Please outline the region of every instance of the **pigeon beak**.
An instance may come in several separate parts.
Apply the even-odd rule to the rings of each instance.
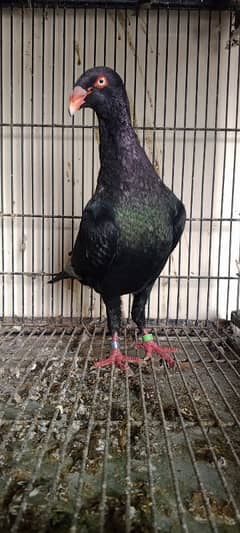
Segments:
[[[70,116],[73,116],[77,110],[79,110],[85,102],[86,96],[87,96],[89,91],[88,91],[84,89],[80,86],[76,86],[70,96],[69,101],[69,112]]]

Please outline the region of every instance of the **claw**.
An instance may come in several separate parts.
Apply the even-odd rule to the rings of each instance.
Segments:
[[[143,359],[138,357],[132,356],[123,355],[119,349],[113,349],[109,357],[100,361],[96,362],[94,365],[95,368],[107,366],[113,364],[117,367],[123,370],[127,370],[128,368],[128,363],[142,363]]]
[[[178,350],[176,348],[172,348],[164,346],[164,347],[159,346],[155,341],[151,340],[150,341],[146,341],[142,343],[136,343],[135,346],[136,349],[142,349],[145,351],[145,355],[144,359],[145,361],[151,358],[154,353],[159,355],[162,358],[168,363],[170,367],[174,367],[176,363],[175,364],[175,360],[171,357],[170,353],[174,353]]]

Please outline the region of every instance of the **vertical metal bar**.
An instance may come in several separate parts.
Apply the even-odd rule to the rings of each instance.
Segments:
[[[144,63],[145,61],[144,72],[144,90],[143,111],[143,126],[142,124],[143,130],[143,148],[145,148],[146,130],[146,111],[147,91],[147,74],[148,66],[147,68],[148,62],[148,43],[149,23],[149,10],[146,10],[145,13],[145,43],[145,58]]]
[[[194,123],[193,146],[193,154],[191,184],[190,200],[189,227],[188,260],[188,279],[187,294],[186,317],[188,323],[189,317],[189,311],[190,289],[190,284],[191,262],[192,235],[192,224],[193,206],[194,184],[194,179],[196,159],[196,138],[197,134],[196,129],[197,123],[198,101],[198,91],[199,69],[199,58],[200,36],[200,10],[198,10],[198,18],[197,41],[197,46],[196,69],[196,77],[195,100],[195,108]]]
[[[193,447],[186,427],[177,396],[176,392],[173,386],[172,380],[171,380],[169,375],[169,371],[165,362],[164,361],[164,365],[166,373],[168,386],[170,387],[171,392],[173,400],[177,410],[184,436],[186,442],[194,473],[195,473],[198,484],[202,494],[203,500],[204,505],[211,529],[213,532],[217,533],[218,529],[216,523],[215,518],[210,505],[208,496],[205,489],[195,456]],[[168,335],[165,328],[164,330],[165,334],[169,344],[171,346]],[[157,340],[158,338],[157,331],[155,329],[155,333]],[[179,363],[178,366],[180,368]]]
[[[24,243],[25,239],[24,232],[24,215],[25,211],[24,204],[24,148],[24,132],[23,128],[24,116],[24,10],[22,7],[21,14],[21,171],[22,205],[22,245],[21,243],[22,249],[22,256],[21,260],[22,264],[22,273],[21,277],[22,289],[22,319],[24,316],[24,269]]]
[[[146,446],[147,466],[148,471],[149,489],[151,499],[152,517],[153,522],[152,527],[152,531],[155,532],[159,531],[157,524],[156,515],[157,517],[156,501],[154,492],[153,475],[153,471],[151,457],[150,444],[150,440],[148,424],[148,416],[145,398],[144,386],[141,366],[139,363],[139,377],[141,393],[141,398],[143,414],[144,425],[145,437]]]
[[[168,76],[168,65],[169,43],[169,9],[165,12],[166,14],[166,39],[165,62],[165,68],[164,91],[164,99],[163,122],[163,126],[162,149],[162,159],[161,178],[164,183],[164,175],[165,157],[165,153],[166,131],[166,120],[167,102],[167,98]],[[160,312],[161,290],[161,283],[159,277],[158,292],[158,300],[159,304],[158,313],[158,321],[160,318]]]
[[[176,69],[175,73],[174,104],[174,114],[173,129],[174,127],[173,136],[173,146],[172,169],[172,181],[171,185],[172,191],[174,188],[174,183],[175,163],[176,141],[176,123],[177,119],[178,85],[179,58],[179,40],[180,34],[179,36],[180,22],[180,12],[178,9],[177,16],[177,32],[176,37],[177,41],[176,46]],[[170,296],[171,276],[171,259],[168,262],[168,275],[169,275],[168,279],[167,300],[167,306],[166,321],[168,321],[169,317]]]
[[[145,10],[145,25],[146,23],[145,30],[145,36],[146,34],[145,43],[145,57],[144,78],[144,92],[143,111],[143,148],[145,148],[146,134],[146,113],[147,101],[147,97],[148,69],[148,56],[149,34],[149,10]],[[149,319],[150,307],[150,297],[149,295],[147,306],[147,319]]]
[[[113,67],[115,71],[116,69],[116,63],[117,45],[117,9],[115,9],[114,14],[114,54]]]
[[[37,454],[36,459],[35,467],[30,480],[23,495],[18,512],[17,516],[12,528],[13,533],[17,532],[20,524],[22,520],[23,514],[27,507],[28,503],[29,494],[33,487],[36,480],[42,464],[43,459],[47,451],[48,444],[53,431],[55,427],[57,418],[59,413],[59,406],[64,402],[66,394],[70,387],[71,382],[71,378],[72,372],[76,369],[77,361],[82,344],[83,343],[79,342],[76,352],[74,355],[69,373],[67,379],[62,381],[61,388],[58,397],[58,405],[56,405],[54,413],[49,425],[48,430],[42,442]],[[87,368],[90,350],[89,350],[87,358],[85,360],[84,367],[79,386],[80,388],[85,378],[86,370]],[[66,356],[67,351],[71,341],[71,337],[64,351],[63,355],[61,359],[62,365]],[[54,382],[55,375],[52,376],[51,382],[46,392],[48,394]],[[59,365],[58,369],[61,368]]]
[[[126,416],[127,414],[126,431],[127,435],[126,442],[126,498],[126,514],[125,512],[126,533],[131,533],[131,517],[130,513],[131,499],[131,489],[132,485],[131,478],[131,419],[130,402],[129,385],[129,381],[128,372],[126,372]],[[127,354],[127,344],[126,327],[124,330],[124,345],[126,356]]]
[[[127,23],[127,10],[124,11],[125,16],[124,23],[124,34],[125,32],[124,41],[124,77],[123,75],[124,84],[126,84],[126,80],[127,64],[127,46],[128,42]]]
[[[222,182],[222,192],[221,199],[220,216],[221,220],[223,216],[223,208],[225,189],[225,178],[226,162],[227,140],[227,126],[228,120],[229,98],[229,90],[230,72],[231,50],[231,46],[229,46],[228,51],[227,77],[226,82],[226,94],[225,117],[225,121],[224,128],[225,126],[224,141],[223,169]],[[217,320],[219,317],[219,308],[220,286],[220,282],[221,262],[222,230],[222,219],[220,222],[219,235],[218,259],[217,282],[217,307],[216,312]],[[230,11],[229,20],[229,36],[230,36],[232,24],[232,14]],[[227,308],[226,310],[226,320],[227,318]],[[223,258],[226,260],[226,257]]]
[[[240,306],[240,272],[238,272],[237,290],[236,293],[236,306],[237,312],[239,312]],[[239,243],[238,256],[238,261],[240,266],[240,241]],[[239,232],[240,234],[240,231]]]
[[[229,235],[229,240],[228,263],[228,278],[230,278],[231,272],[231,268],[232,246],[232,240],[233,224],[232,220],[233,216],[234,200],[235,194],[236,172],[236,165],[237,143],[237,138],[238,134],[237,129],[238,124],[239,102],[239,92],[240,70],[240,47],[238,47],[238,67],[237,78],[236,101],[236,107],[235,126],[234,143],[233,166],[233,180],[232,185],[231,208],[230,220]],[[229,303],[230,283],[230,279],[228,279],[227,288],[227,297],[226,314],[227,319],[228,317]]]
[[[188,87],[188,82],[189,60],[189,49],[190,49],[189,45],[190,23],[190,12],[188,9],[187,14],[187,31],[186,54],[186,58],[185,81],[185,87],[184,104],[183,135],[183,158],[182,165],[181,188],[181,200],[183,200],[184,188],[185,159],[186,157],[186,127],[187,119]],[[178,268],[178,272],[179,276],[177,282],[177,301],[176,318],[177,322],[179,318],[180,296],[180,291],[181,281],[180,277],[181,273],[181,266],[182,246],[182,242],[180,239],[179,247]]]
[[[211,273],[211,257],[212,249],[213,227],[213,213],[214,203],[215,185],[216,181],[215,178],[216,162],[217,140],[217,129],[218,115],[219,93],[219,86],[220,68],[220,64],[221,36],[221,32],[218,32],[218,46],[217,69],[216,94],[215,118],[214,121],[214,142],[213,165],[212,179],[211,204],[210,220],[209,237],[209,254],[208,265],[207,296],[207,304],[206,319],[208,322],[209,314],[210,293]],[[219,10],[218,19],[218,26],[221,27],[221,13]]]
[[[109,399],[109,404],[106,423],[106,429],[104,447],[105,445],[104,451],[103,470],[102,481],[101,485],[102,489],[101,500],[99,508],[100,511],[99,528],[100,533],[104,533],[105,529],[105,515],[107,496],[107,485],[108,465],[109,447],[110,439],[111,417],[112,404],[114,377],[114,370],[115,368],[113,364],[111,367],[111,373],[109,389],[108,393]]]
[[[32,195],[32,199],[31,197],[32,203],[32,275],[34,272],[34,266],[35,244],[35,239],[34,241],[35,234],[34,213],[35,209],[34,194],[34,129],[33,125],[34,121],[34,26],[35,12],[33,7],[32,9],[32,57],[31,70],[32,74],[31,93],[31,175]],[[32,319],[35,313],[34,280],[34,276],[32,276]]]
[[[79,531],[77,523],[82,505],[82,494],[84,486],[85,480],[85,473],[87,462],[88,455],[89,451],[89,446],[93,428],[94,428],[95,414],[97,397],[99,392],[100,368],[97,368],[96,382],[93,395],[91,409],[91,415],[89,420],[84,449],[82,455],[81,473],[80,473],[74,512],[73,517],[70,533],[76,533]],[[77,407],[79,402],[79,394],[75,402],[73,412],[74,416],[77,411]],[[70,433],[71,425],[75,419],[72,415],[68,430],[67,435],[71,436],[71,431]],[[101,348],[101,355],[102,357],[104,345],[105,332],[102,339]],[[64,448],[63,448],[61,456],[62,462],[63,466],[64,452]],[[54,497],[56,491],[57,485],[56,481],[55,486]],[[91,349],[90,347],[88,354],[89,355]],[[68,442],[68,438],[66,438],[67,444]],[[66,454],[65,442],[64,444]],[[62,471],[60,469],[59,473]]]
[[[158,378],[156,374],[155,366],[151,359],[151,362],[153,377],[156,394],[162,422],[162,426],[166,445],[170,469],[172,477],[173,484],[176,500],[179,519],[181,527],[184,532],[188,532],[189,530],[187,525],[185,521],[185,512],[182,500],[180,487],[179,485],[177,472],[174,460],[174,452],[171,445],[171,441],[169,438],[167,425],[163,405],[163,403],[159,388],[159,382]]]
[[[82,214],[84,209],[85,203],[85,182],[84,177],[85,171],[84,173],[85,165],[85,128],[84,130],[85,122],[85,111],[83,108],[82,121],[82,126],[83,124],[82,132],[82,199],[81,206]],[[84,9],[84,22],[83,43],[83,71],[85,71],[86,65],[86,9]],[[81,284],[81,292],[80,301],[81,309],[80,314],[82,317],[83,309],[83,295],[85,290]]]
[[[188,352],[181,337],[175,328],[176,337],[181,348],[186,356],[187,360],[194,375],[199,385],[199,386],[203,393],[209,407],[212,413],[218,424],[218,427],[223,435],[226,441],[228,448],[230,449],[233,456],[238,467],[240,466],[240,459],[232,445],[231,440],[225,430],[222,422],[218,415],[216,410],[212,402],[202,381],[199,377],[198,373],[195,368],[192,362]],[[200,360],[200,354],[194,343],[192,341],[189,335],[189,341],[192,346],[192,348],[197,354]],[[228,402],[226,406],[228,409]]]
[[[11,123],[10,132],[10,174],[11,176],[10,181],[10,185],[11,209],[12,215],[14,212],[14,188],[13,169],[14,165],[13,156],[13,98],[13,42],[13,9],[11,6],[10,19],[10,119]],[[15,314],[15,293],[14,276],[13,274],[15,270],[14,263],[14,248],[15,244],[14,225],[14,217],[12,217],[11,224],[11,234],[12,244],[11,248],[12,254],[12,311],[12,318]]]
[[[106,61],[107,45],[107,9],[105,6],[104,13],[104,63],[102,64],[106,65]]]
[[[41,140],[41,146],[42,184],[41,198],[42,206],[42,256],[41,262],[43,267],[41,269],[44,273],[44,260],[45,252],[44,254],[45,242],[45,225],[44,212],[45,198],[44,169],[44,163],[45,165],[44,156],[44,132],[45,134],[43,123],[44,125],[44,88],[45,78],[44,74],[45,58],[45,7],[43,7],[42,12],[42,103],[41,101],[42,108],[41,119],[42,117]],[[45,280],[43,275],[42,277],[42,300],[41,304],[42,310],[42,319],[44,315],[44,292]]]
[[[74,200],[75,178],[75,139],[74,120],[73,116],[72,125],[72,189],[72,196],[71,200],[72,208],[71,234],[71,238],[72,250],[74,243],[74,224],[75,204]],[[72,86],[75,82],[75,57],[76,35],[76,8],[74,8],[73,13],[73,41],[72,45],[73,49],[73,61],[72,65],[73,71]],[[70,315],[72,319],[73,313],[73,292],[74,282],[75,281],[71,280],[71,288]]]
[[[93,124],[92,131],[92,196],[94,192],[94,181],[95,173],[94,175],[95,167],[95,118],[95,114],[96,113],[92,112],[92,126]],[[97,10],[95,7],[94,14],[94,39],[93,60],[93,66],[96,66],[96,57],[97,35]],[[93,315],[94,299],[94,293],[92,287],[90,290],[90,318],[92,319]]]
[[[0,48],[0,168],[1,190],[1,201],[0,206],[1,212],[4,212],[4,199],[3,176],[3,128],[2,126],[3,120],[3,74],[2,45]],[[5,272],[4,249],[5,245],[4,238],[4,219],[2,216],[1,223],[2,247],[1,253],[2,261],[2,271]],[[3,274],[2,279],[2,316],[5,317],[5,277]],[[3,34],[2,30],[3,22],[2,9],[0,6],[0,41],[2,44]]]
[[[166,13],[166,41],[165,62],[165,71],[164,92],[164,102],[163,123],[163,134],[162,161],[162,173],[161,171],[162,176],[161,177],[164,182],[164,178],[165,156],[165,152],[166,130],[166,124],[167,102],[168,80],[168,68],[169,46],[169,10],[167,10]]]
[[[156,42],[155,59],[156,57],[155,66],[155,79],[154,102],[153,126],[154,130],[153,131],[153,143],[152,162],[155,168],[156,164],[156,121],[157,113],[158,97],[157,99],[158,93],[157,89],[158,85],[158,72],[159,54],[158,52],[159,48],[159,26],[160,22],[159,15],[160,12],[158,8],[157,12],[156,25]],[[159,320],[160,308],[160,299],[158,296],[157,307],[157,320]],[[158,287],[157,292],[159,297],[160,285],[160,279],[159,277],[157,281]]]
[[[17,429],[19,421],[23,417],[28,406],[31,401],[31,395],[37,391],[40,382],[45,373],[47,368],[49,365],[49,361],[52,356],[51,350],[39,375],[35,375],[31,380],[31,386],[28,391],[26,398],[22,401],[21,405],[21,409],[16,415],[8,431],[5,435],[0,445],[0,449],[5,450],[14,433]],[[50,341],[54,336],[56,332],[56,329],[54,329],[50,336],[48,334],[46,342],[44,342],[44,334],[47,330],[43,330],[42,334],[36,337],[32,342],[27,350],[28,355],[31,353],[33,355],[30,359],[30,363],[26,369],[26,373],[25,373],[20,385],[17,386],[14,391],[14,395],[19,390],[26,381],[32,369],[34,358],[34,356],[37,352],[37,357],[46,350],[48,350],[48,345]],[[64,333],[62,333],[61,336],[57,337],[57,341],[54,350],[56,349]],[[40,407],[39,405],[35,412],[36,420],[39,414]],[[12,398],[12,394],[8,399],[6,403],[7,405],[11,404]],[[39,341],[43,341],[41,346],[38,351],[37,345]],[[44,406],[45,401],[45,394],[41,401]],[[5,417],[4,413],[1,419],[2,421]],[[20,450],[20,452],[17,456],[22,455]],[[34,419],[30,425],[34,424]],[[25,442],[25,446],[28,444]],[[23,360],[26,359],[24,356]]]
[[[52,262],[51,260],[52,268],[52,273],[54,272],[54,268],[55,248],[54,249],[55,241],[55,225],[54,214],[55,196],[54,173],[55,169],[54,160],[54,118],[55,86],[55,40],[56,36],[55,31],[55,7],[53,7],[52,16],[52,87],[51,110],[51,152],[52,150],[51,169],[52,178],[51,183],[52,187],[51,210],[52,217],[51,226],[51,248]],[[51,286],[51,315],[54,316],[54,290],[55,292],[54,283]]]
[[[136,126],[136,100],[137,80],[137,71],[138,63],[137,65],[138,55],[138,11],[136,12],[135,25],[135,47],[134,66],[134,82],[133,101],[133,126],[137,127]]]
[[[228,501],[230,501],[235,513],[236,518],[239,522],[240,518],[240,514],[237,507],[235,500],[229,488],[221,466],[216,455],[215,449],[212,445],[210,440],[208,436],[208,433],[204,425],[200,416],[194,399],[186,379],[179,363],[177,362],[178,369],[180,373],[182,381],[184,385],[187,392],[190,403],[194,411],[203,435],[211,452],[217,473],[224,489],[227,495]],[[210,512],[209,517],[209,521],[216,527],[215,517],[210,506],[209,507]],[[199,352],[199,356],[207,371],[207,366],[206,366]],[[167,338],[170,346],[168,334],[166,333]],[[170,385],[172,389],[172,384],[170,384]],[[205,502],[208,503],[208,501]]]
[[[64,225],[65,203],[64,192],[65,194],[64,187],[65,183],[64,176],[65,172],[64,171],[65,158],[64,151],[64,127],[65,105],[65,51],[66,29],[66,12],[64,7],[62,12],[63,22],[63,42],[62,59],[63,63],[62,68],[62,121],[61,119],[62,127],[62,137],[61,141],[62,159],[62,237],[61,241],[62,251],[62,261],[61,259],[62,266],[62,270],[64,270],[64,229],[65,231]],[[64,282],[62,279],[61,284],[61,314],[63,317],[64,307]]]
[[[208,44],[207,61],[206,86],[205,109],[205,116],[204,125],[205,129],[204,133],[203,156],[201,192],[200,211],[200,226],[199,230],[200,234],[199,241],[199,251],[198,270],[198,274],[197,299],[197,303],[196,318],[198,322],[199,317],[199,313],[200,291],[201,283],[200,279],[201,271],[202,247],[202,241],[203,223],[202,219],[203,217],[204,197],[205,175],[206,154],[207,134],[208,110],[209,86],[209,75],[210,55],[211,33],[211,11],[209,11],[208,28],[208,35],[207,39]]]

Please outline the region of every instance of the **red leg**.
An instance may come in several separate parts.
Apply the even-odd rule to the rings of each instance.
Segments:
[[[113,364],[117,367],[123,370],[127,370],[128,366],[128,363],[139,363],[143,361],[143,359],[138,357],[124,355],[121,353],[118,335],[114,334],[112,340],[112,350],[109,357],[100,361],[96,362],[94,365],[96,368],[101,367],[107,366]]]
[[[169,366],[174,367],[176,363],[170,354],[175,352],[178,351],[174,348],[166,347],[160,347],[153,339],[153,338],[152,334],[148,334],[145,330],[144,332],[143,339],[143,343],[138,343],[134,346],[138,349],[142,349],[141,348],[145,351],[145,355],[144,360],[147,360],[151,358],[153,354],[157,354],[158,355],[166,361],[169,365]]]

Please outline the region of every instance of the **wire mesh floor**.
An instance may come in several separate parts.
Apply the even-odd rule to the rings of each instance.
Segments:
[[[75,532],[105,532],[204,531],[239,532],[240,512],[240,459],[239,398],[240,356],[229,343],[227,330],[219,333],[213,325],[208,328],[192,327],[158,327],[155,331],[160,344],[176,346],[176,370],[171,370],[156,357],[146,364],[131,365],[131,371],[123,372],[113,367],[93,369],[93,362],[109,353],[109,343],[104,325],[95,324],[91,330],[91,337],[85,327],[19,326],[2,326],[0,333],[1,383],[0,488],[0,531]],[[124,329],[121,340],[122,348],[129,353],[136,354],[133,344],[137,334],[132,329]]]

